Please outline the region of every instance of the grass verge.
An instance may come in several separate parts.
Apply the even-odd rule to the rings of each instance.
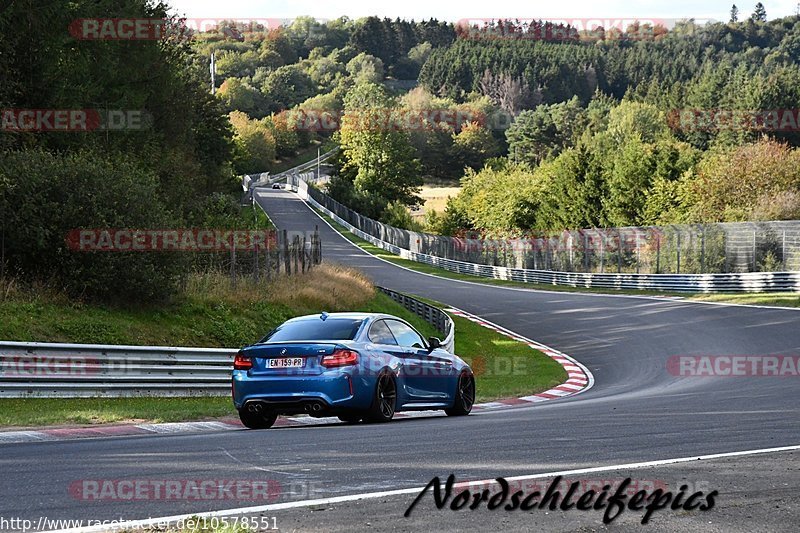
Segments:
[[[425,336],[442,336],[432,326],[375,289],[363,275],[354,270],[330,265],[323,265],[305,274],[258,285],[231,287],[225,276],[207,275],[193,277],[181,297],[167,307],[129,309],[74,303],[56,295],[37,295],[19,290],[8,292],[0,302],[0,338],[26,341],[221,347],[236,348],[256,341],[265,333],[290,317],[327,311],[351,310],[392,314],[408,320]],[[234,415],[229,397],[159,398],[128,398],[34,399],[0,399],[0,427],[32,427],[48,425],[186,421],[210,419]],[[471,363],[476,372],[478,401],[541,392],[567,378],[560,366],[539,352],[461,317],[453,317],[456,324],[456,353]]]
[[[792,307],[800,307],[800,294],[785,292],[763,293],[717,293],[713,294],[639,290],[626,290],[622,289],[611,292],[607,289],[600,289],[520,282],[487,278],[457,273],[440,268],[398,257],[360,238],[322,212],[312,207],[321,217],[329,223],[346,238],[364,250],[380,258],[415,271],[434,275],[449,279],[467,281],[489,285],[514,287],[538,290],[578,293],[611,294],[622,294],[636,296],[651,296],[676,297],[688,300],[753,305]]]
[[[482,402],[511,397],[515,397],[538,393],[563,383],[567,378],[566,371],[557,363],[537,350],[531,348],[525,344],[511,339],[464,318],[453,317],[456,329],[455,344],[455,352],[469,363],[475,373],[477,401]]]

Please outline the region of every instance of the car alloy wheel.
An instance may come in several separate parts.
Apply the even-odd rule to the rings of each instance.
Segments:
[[[371,422],[389,422],[393,417],[395,412],[397,392],[396,385],[394,378],[390,373],[384,372],[378,377],[375,394],[368,418]]]
[[[465,370],[460,374],[457,385],[455,401],[453,407],[445,410],[448,415],[453,416],[464,416],[470,413],[474,404],[475,398],[475,382],[474,377],[471,372]]]

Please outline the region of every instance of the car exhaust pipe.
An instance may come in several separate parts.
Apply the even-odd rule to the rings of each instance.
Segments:
[[[316,404],[313,404],[313,411],[318,412],[322,410],[322,406],[318,403],[314,403]]]
[[[258,414],[262,412],[264,407],[261,403],[257,402],[254,402],[249,404],[247,408],[249,412],[254,414]]]
[[[306,404],[304,407],[304,411],[309,412],[311,412],[313,408],[314,407],[310,404]]]

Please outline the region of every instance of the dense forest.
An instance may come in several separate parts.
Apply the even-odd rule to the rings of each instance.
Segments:
[[[239,223],[239,197],[232,195],[239,186],[232,169],[233,133],[222,103],[209,92],[207,66],[197,61],[178,30],[163,40],[136,41],[78,41],[69,33],[70,24],[78,18],[114,16],[163,20],[176,29],[180,26],[164,5],[143,0],[55,1],[17,0],[0,8],[0,107],[3,111],[3,130],[0,134],[0,212],[2,216],[2,256],[0,276],[23,282],[47,283],[74,296],[94,299],[137,302],[170,298],[189,268],[187,254],[157,254],[71,253],[64,240],[75,228],[145,228],[224,227]],[[21,131],[12,129],[14,110],[96,110],[100,113],[139,111],[146,120],[133,127],[109,127],[72,131]]]
[[[688,222],[800,218],[800,116],[800,16],[769,20],[762,5],[741,21],[733,10],[730,22],[699,25],[688,19],[669,28],[641,25],[589,32],[543,22],[502,21],[471,27],[434,20],[340,19],[323,22],[303,16],[277,28],[230,20],[200,33],[173,15],[168,5],[144,0],[56,1],[43,5],[32,0],[18,0],[0,12],[0,105],[2,109],[143,110],[147,126],[135,129],[65,132],[3,131],[0,135],[0,205],[3,215],[3,274],[35,279],[43,271],[76,294],[100,297],[113,293],[146,300],[176,287],[187,267],[185,260],[168,254],[128,256],[67,253],[63,236],[75,227],[193,227],[241,223],[235,193],[240,174],[277,170],[324,142],[341,146],[328,192],[366,215],[403,227],[421,228],[407,209],[420,203],[418,188],[426,181],[461,183],[462,190],[441,213],[428,212],[423,229],[448,235],[468,228],[498,235],[533,230]],[[69,31],[75,20],[109,15],[164,20],[170,30],[162,38],[140,41],[77,40]]]
[[[800,217],[800,200],[794,150],[800,141],[797,127],[800,98],[800,25],[796,16],[769,21],[761,4],[740,22],[734,9],[729,22],[699,25],[688,19],[668,28],[643,25],[589,32],[543,22],[498,21],[480,26],[370,18],[354,20],[343,18],[323,23],[304,17],[284,28],[268,30],[239,26],[236,40],[224,29],[199,35],[193,48],[200,57],[217,56],[218,94],[233,117],[236,169],[242,172],[263,170],[271,159],[298,150],[316,138],[332,138],[342,146],[337,175],[328,188],[336,198],[370,216],[401,226],[419,228],[404,209],[419,202],[414,193],[425,179],[462,181],[463,191],[443,213],[428,213],[427,230],[448,234],[465,228],[497,233],[582,227]]]

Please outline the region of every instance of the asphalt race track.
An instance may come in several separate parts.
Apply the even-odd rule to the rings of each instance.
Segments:
[[[70,493],[69,487],[80,480],[174,480],[271,479],[281,488],[280,502],[425,486],[432,477],[454,473],[459,480],[486,479],[796,445],[800,444],[800,380],[796,377],[676,377],[666,370],[667,359],[674,355],[800,355],[800,311],[700,304],[666,299],[541,292],[510,289],[440,279],[396,267],[364,253],[333,231],[293,194],[280,190],[260,190],[256,197],[280,229],[321,231],[324,259],[362,268],[377,284],[448,303],[569,354],[588,366],[597,381],[591,390],[574,397],[506,411],[480,413],[461,419],[442,417],[403,420],[384,425],[340,425],[166,436],[150,436],[0,445],[0,517],[96,519],[136,519],[251,506],[259,502],[235,500],[193,501],[152,498],[141,501],[86,501]],[[627,475],[710,484],[721,491],[715,517],[686,513],[676,524],[654,520],[654,531],[724,527],[718,530],[769,531],[800,525],[800,453],[787,452],[728,459],[631,472]],[[482,530],[540,528],[585,530],[602,527],[601,513],[552,513],[539,521],[485,511],[436,511],[430,503],[421,506],[409,520],[401,516],[413,498],[406,495],[331,506],[325,513],[312,513],[307,509],[273,512],[280,528],[347,530],[369,528],[408,530],[426,529],[426,516],[438,516],[435,529],[471,529],[471,521],[459,516],[471,512]],[[640,527],[635,519],[625,523],[625,530]]]

